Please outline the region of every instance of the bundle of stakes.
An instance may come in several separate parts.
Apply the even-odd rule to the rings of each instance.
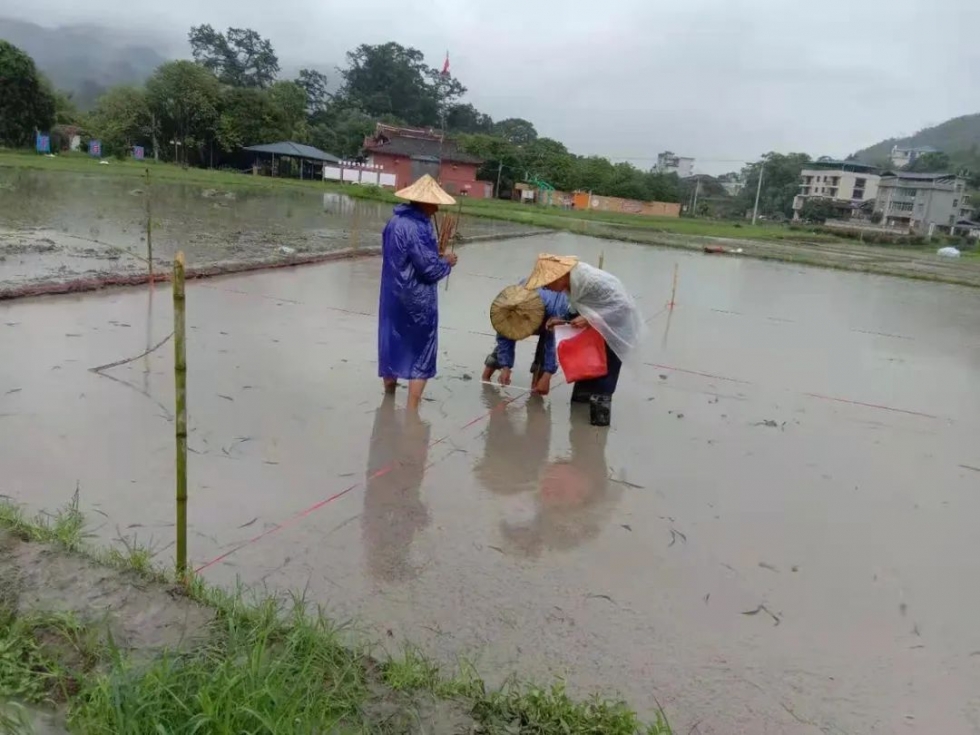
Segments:
[[[438,247],[438,251],[441,257],[448,252],[453,252],[457,241],[460,237],[458,229],[459,225],[462,203],[463,202],[459,202],[455,211],[445,213],[440,216],[437,214],[435,218],[435,226],[437,235]],[[448,290],[448,276],[445,283]]]

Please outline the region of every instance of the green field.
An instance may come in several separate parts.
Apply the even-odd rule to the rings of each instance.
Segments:
[[[616,237],[613,232],[591,233],[589,227],[591,223],[652,234],[658,232],[701,237],[717,237],[754,240],[820,241],[825,242],[836,240],[827,234],[796,230],[780,225],[752,225],[748,223],[682,218],[653,217],[623,213],[568,210],[520,204],[504,200],[462,199],[462,211],[468,215],[501,220],[540,227]],[[180,167],[172,164],[111,159],[105,164],[84,154],[66,154],[51,158],[30,152],[2,150],[0,154],[0,167],[51,170],[109,176],[141,178],[148,169],[153,180],[192,183],[214,188],[253,188],[270,189],[281,187],[342,191],[352,197],[394,202],[398,201],[390,192],[374,187],[351,186],[316,180],[310,181],[253,176],[232,171],[222,171]]]

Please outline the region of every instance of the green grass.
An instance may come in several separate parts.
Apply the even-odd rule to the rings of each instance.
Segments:
[[[662,713],[654,723],[644,723],[623,703],[594,697],[582,702],[569,697],[561,683],[545,688],[512,680],[502,688],[490,689],[469,665],[449,677],[415,648],[379,661],[368,654],[369,646],[351,646],[350,637],[300,597],[254,599],[242,588],[229,592],[195,577],[184,587],[172,587],[216,612],[204,643],[136,663],[95,625],[84,624],[69,614],[17,614],[16,585],[0,582],[0,699],[43,704],[66,704],[71,731],[82,733],[140,735],[146,733],[236,735],[240,733],[327,733],[404,732],[404,723],[413,721],[412,698],[423,694],[448,702],[474,719],[485,735],[666,735],[672,731]],[[46,543],[122,570],[135,572],[149,582],[174,581],[174,576],[153,567],[150,552],[129,541],[122,550],[98,551],[88,546],[77,493],[60,512],[29,517],[8,501],[0,502],[0,525],[25,540]],[[0,708],[0,731],[17,731],[17,711]],[[372,714],[378,702],[403,708],[405,720]]]

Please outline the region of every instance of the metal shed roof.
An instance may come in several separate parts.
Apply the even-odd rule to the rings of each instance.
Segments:
[[[335,156],[308,145],[287,141],[273,143],[245,147],[244,150],[261,153],[295,157],[328,162],[337,163],[341,160]]]

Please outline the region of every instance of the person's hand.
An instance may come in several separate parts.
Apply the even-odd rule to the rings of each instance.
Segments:
[[[589,326],[588,322],[585,317],[580,315],[571,320],[570,325],[577,328],[583,328]]]
[[[551,373],[543,372],[532,388],[532,393],[543,396],[548,395],[550,391]]]
[[[511,375],[512,371],[511,368],[503,368],[500,373],[498,380],[499,384],[505,386],[509,386],[511,383]]]
[[[457,264],[458,258],[456,254],[452,252],[445,254],[444,258],[451,267],[453,267]]]
[[[550,317],[546,322],[546,329],[550,330],[554,329],[555,326],[565,324],[566,320],[559,317]]]

